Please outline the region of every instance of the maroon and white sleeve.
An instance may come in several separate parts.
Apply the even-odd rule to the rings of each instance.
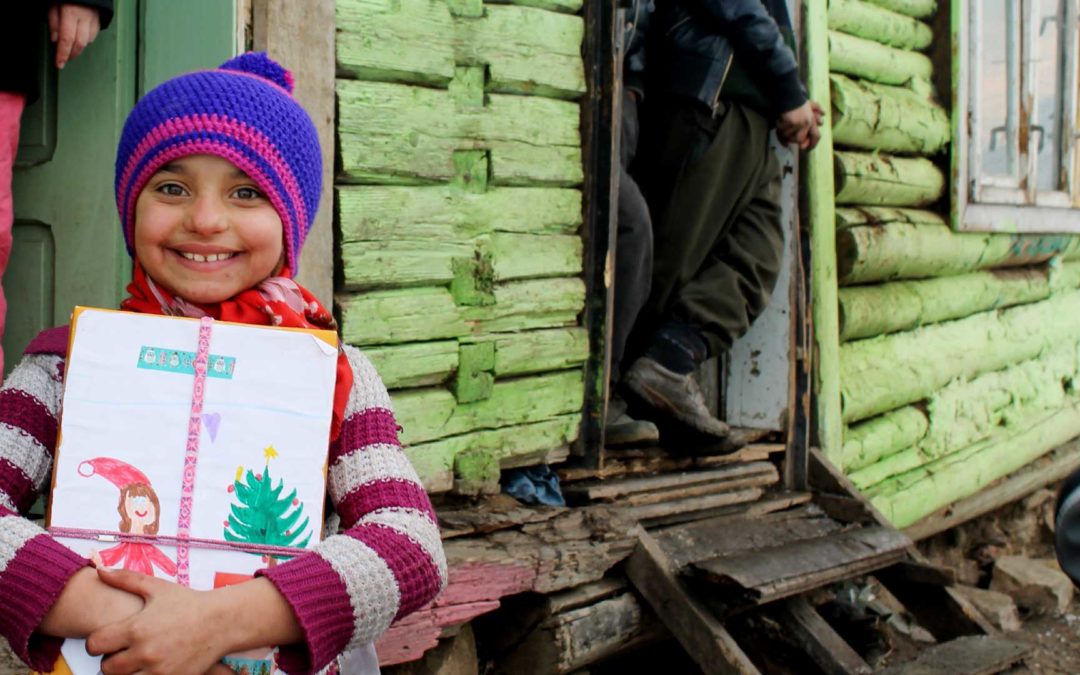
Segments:
[[[7,639],[15,653],[36,671],[50,672],[55,664],[62,640],[37,633],[37,628],[62,591],[69,577],[90,562],[57,542],[42,529],[22,516],[46,487],[50,476],[57,435],[62,386],[63,359],[50,355],[26,356],[9,376],[0,390],[0,635]]]
[[[342,532],[321,542],[312,552],[260,572],[272,581],[290,604],[305,634],[305,643],[281,647],[279,658],[283,669],[290,673],[319,671],[341,652],[375,641],[394,621],[431,602],[447,582],[446,562],[434,510],[416,472],[402,450],[387,391],[371,362],[355,348],[345,347],[355,377],[341,434],[330,449],[328,491],[341,518]]]

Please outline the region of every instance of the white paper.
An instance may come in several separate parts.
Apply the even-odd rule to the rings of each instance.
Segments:
[[[50,507],[50,527],[114,532],[123,526],[121,510],[128,514],[129,534],[144,533],[154,511],[159,511],[158,536],[176,536],[194,378],[183,365],[197,349],[200,321],[85,309],[78,317],[66,374],[61,429]],[[207,377],[189,537],[220,541],[261,517],[269,519],[271,532],[300,511],[295,524],[281,534],[289,546],[315,547],[322,535],[327,449],[338,352],[308,332],[214,323],[210,346],[212,375]],[[153,571],[155,576],[176,581],[169,567],[177,562],[177,546],[57,537],[81,555],[98,554],[111,567]],[[267,566],[267,557],[233,550],[213,550],[194,545],[189,547],[191,588],[207,590],[235,581]],[[82,641],[67,641],[62,652],[75,675],[97,673],[96,660],[88,660]],[[120,484],[141,483],[132,476],[147,478],[160,509],[143,488],[132,488],[122,500]],[[281,487],[280,491],[262,509],[255,505],[260,490]],[[241,524],[229,521],[230,514],[240,514]],[[246,503],[240,498],[242,489],[250,495]]]

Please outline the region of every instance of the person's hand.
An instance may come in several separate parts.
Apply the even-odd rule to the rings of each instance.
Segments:
[[[100,30],[100,17],[97,9],[67,2],[55,2],[48,8],[48,22],[51,42],[56,43],[55,65],[58,69],[62,69],[68,61],[77,57],[97,36]]]
[[[776,129],[777,136],[780,142],[786,145],[794,143],[802,150],[812,150],[820,140],[820,132],[818,128],[823,122],[825,114],[821,106],[815,101],[809,100],[801,106],[781,114],[777,120]]]
[[[229,626],[222,626],[223,614],[212,610],[209,600],[210,593],[192,590],[168,581],[125,570],[102,570],[97,571],[102,581],[111,586],[139,596],[145,601],[144,609],[128,619],[117,622],[94,631],[87,637],[86,648],[91,655],[106,655],[101,665],[103,675],[126,675],[130,673],[201,675],[205,673],[228,673],[232,670],[217,663],[230,650],[226,642]]]

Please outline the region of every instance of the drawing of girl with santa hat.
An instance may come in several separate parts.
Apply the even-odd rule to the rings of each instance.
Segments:
[[[81,462],[77,473],[86,478],[98,475],[114,484],[121,491],[117,508],[120,518],[119,529],[121,533],[136,535],[156,535],[159,529],[160,511],[159,499],[145,474],[128,463],[110,457],[98,457]],[[116,566],[150,576],[154,575],[155,566],[167,576],[176,576],[177,565],[153,544],[123,541],[117,545],[99,552],[93,550],[90,556],[97,566],[112,567]]]

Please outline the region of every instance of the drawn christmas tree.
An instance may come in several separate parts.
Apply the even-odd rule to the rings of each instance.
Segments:
[[[226,541],[251,544],[304,548],[310,540],[309,519],[304,513],[304,504],[298,500],[295,487],[289,494],[281,496],[285,489],[284,480],[279,479],[275,488],[269,467],[270,461],[279,454],[271,445],[264,450],[265,466],[261,474],[249,469],[245,472],[243,465],[238,467],[233,484],[226,489],[235,495],[235,503],[230,505],[231,513],[225,524],[224,537]],[[265,558],[272,566],[279,559],[286,559],[290,556],[273,555]]]

